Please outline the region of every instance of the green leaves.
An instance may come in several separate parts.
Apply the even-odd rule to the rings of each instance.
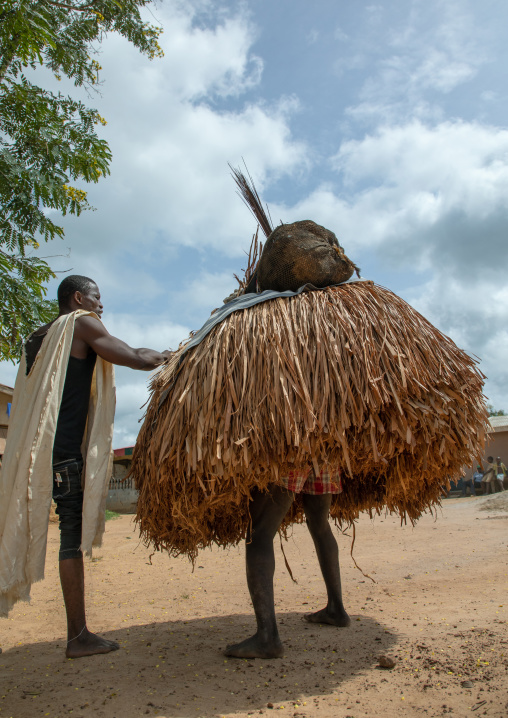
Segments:
[[[51,278],[55,276],[45,261],[36,258],[0,252],[0,360],[17,360],[21,353],[23,339],[37,327],[50,321],[59,313],[56,301],[45,300],[46,290],[43,285]]]
[[[19,357],[22,338],[48,319],[55,306],[45,299],[44,285],[54,275],[45,260],[32,256],[40,242],[63,237],[63,228],[54,222],[55,213],[80,215],[83,210],[90,209],[85,191],[74,183],[95,182],[109,173],[111,153],[106,142],[97,135],[97,126],[106,123],[96,110],[71,97],[36,86],[26,77],[26,69],[44,65],[58,77],[65,75],[73,80],[75,85],[92,89],[99,80],[100,65],[95,58],[98,43],[110,32],[118,32],[151,58],[161,56],[162,52],[157,41],[162,30],[142,21],[140,9],[150,4],[149,0],[91,0],[82,2],[50,0],[3,0],[0,13],[0,297],[2,304],[0,331],[0,359]]]

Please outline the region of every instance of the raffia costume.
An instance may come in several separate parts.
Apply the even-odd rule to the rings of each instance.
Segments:
[[[188,338],[152,381],[152,394],[134,452],[132,468],[139,490],[137,520],[145,542],[174,555],[185,553],[193,560],[200,549],[215,544],[226,547],[245,539],[250,520],[249,503],[252,490],[285,483],[282,479],[297,473],[341,470],[341,492],[333,496],[330,514],[340,524],[355,521],[360,511],[379,512],[386,509],[412,521],[440,502],[444,486],[481,455],[487,430],[487,414],[482,390],[484,378],[472,359],[403,300],[374,282],[349,280],[355,268],[330,231],[308,220],[272,229],[254,188],[234,169],[238,185],[268,239],[258,263],[246,276],[239,294],[211,316],[202,329]],[[304,518],[302,497],[298,493],[281,527],[282,533]]]

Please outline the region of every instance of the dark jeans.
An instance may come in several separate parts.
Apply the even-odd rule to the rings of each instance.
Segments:
[[[468,486],[469,486],[471,493],[472,496],[476,496],[475,485],[474,487],[474,482],[471,478],[470,480],[463,480],[463,483],[462,496],[466,496],[466,491]]]
[[[56,513],[59,517],[60,533],[60,545],[59,560],[79,558],[83,555],[80,549],[81,543],[83,494],[81,482],[83,466],[83,460],[69,460],[53,464],[53,498],[57,506]]]

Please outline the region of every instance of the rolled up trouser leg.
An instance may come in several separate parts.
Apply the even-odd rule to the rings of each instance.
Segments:
[[[83,504],[82,475],[83,463],[80,459],[75,461],[62,462],[53,466],[53,498],[57,506],[56,513],[59,517],[60,533],[60,544],[59,561],[81,557],[82,510]]]

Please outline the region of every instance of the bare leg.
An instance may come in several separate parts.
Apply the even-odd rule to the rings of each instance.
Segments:
[[[332,494],[318,495],[302,494],[303,501],[307,524],[313,540],[327,592],[328,598],[327,606],[318,612],[306,615],[305,619],[312,623],[324,623],[344,627],[350,625],[350,619],[343,606],[338,551],[338,546],[330,526],[328,518],[332,498]]]
[[[224,655],[242,658],[271,658],[282,657],[284,650],[278,632],[275,615],[274,602],[273,579],[275,564],[273,541],[276,533],[294,498],[294,494],[278,486],[272,486],[268,492],[257,491],[253,495],[251,504],[252,532],[248,535],[246,545],[246,565],[248,586],[257,621],[257,631],[253,636],[240,643],[228,646]]]
[[[74,658],[110,652],[118,649],[120,644],[102,638],[88,631],[86,624],[84,593],[84,574],[83,557],[68,559],[59,561],[60,577],[67,616],[68,639],[66,653],[67,658]]]

